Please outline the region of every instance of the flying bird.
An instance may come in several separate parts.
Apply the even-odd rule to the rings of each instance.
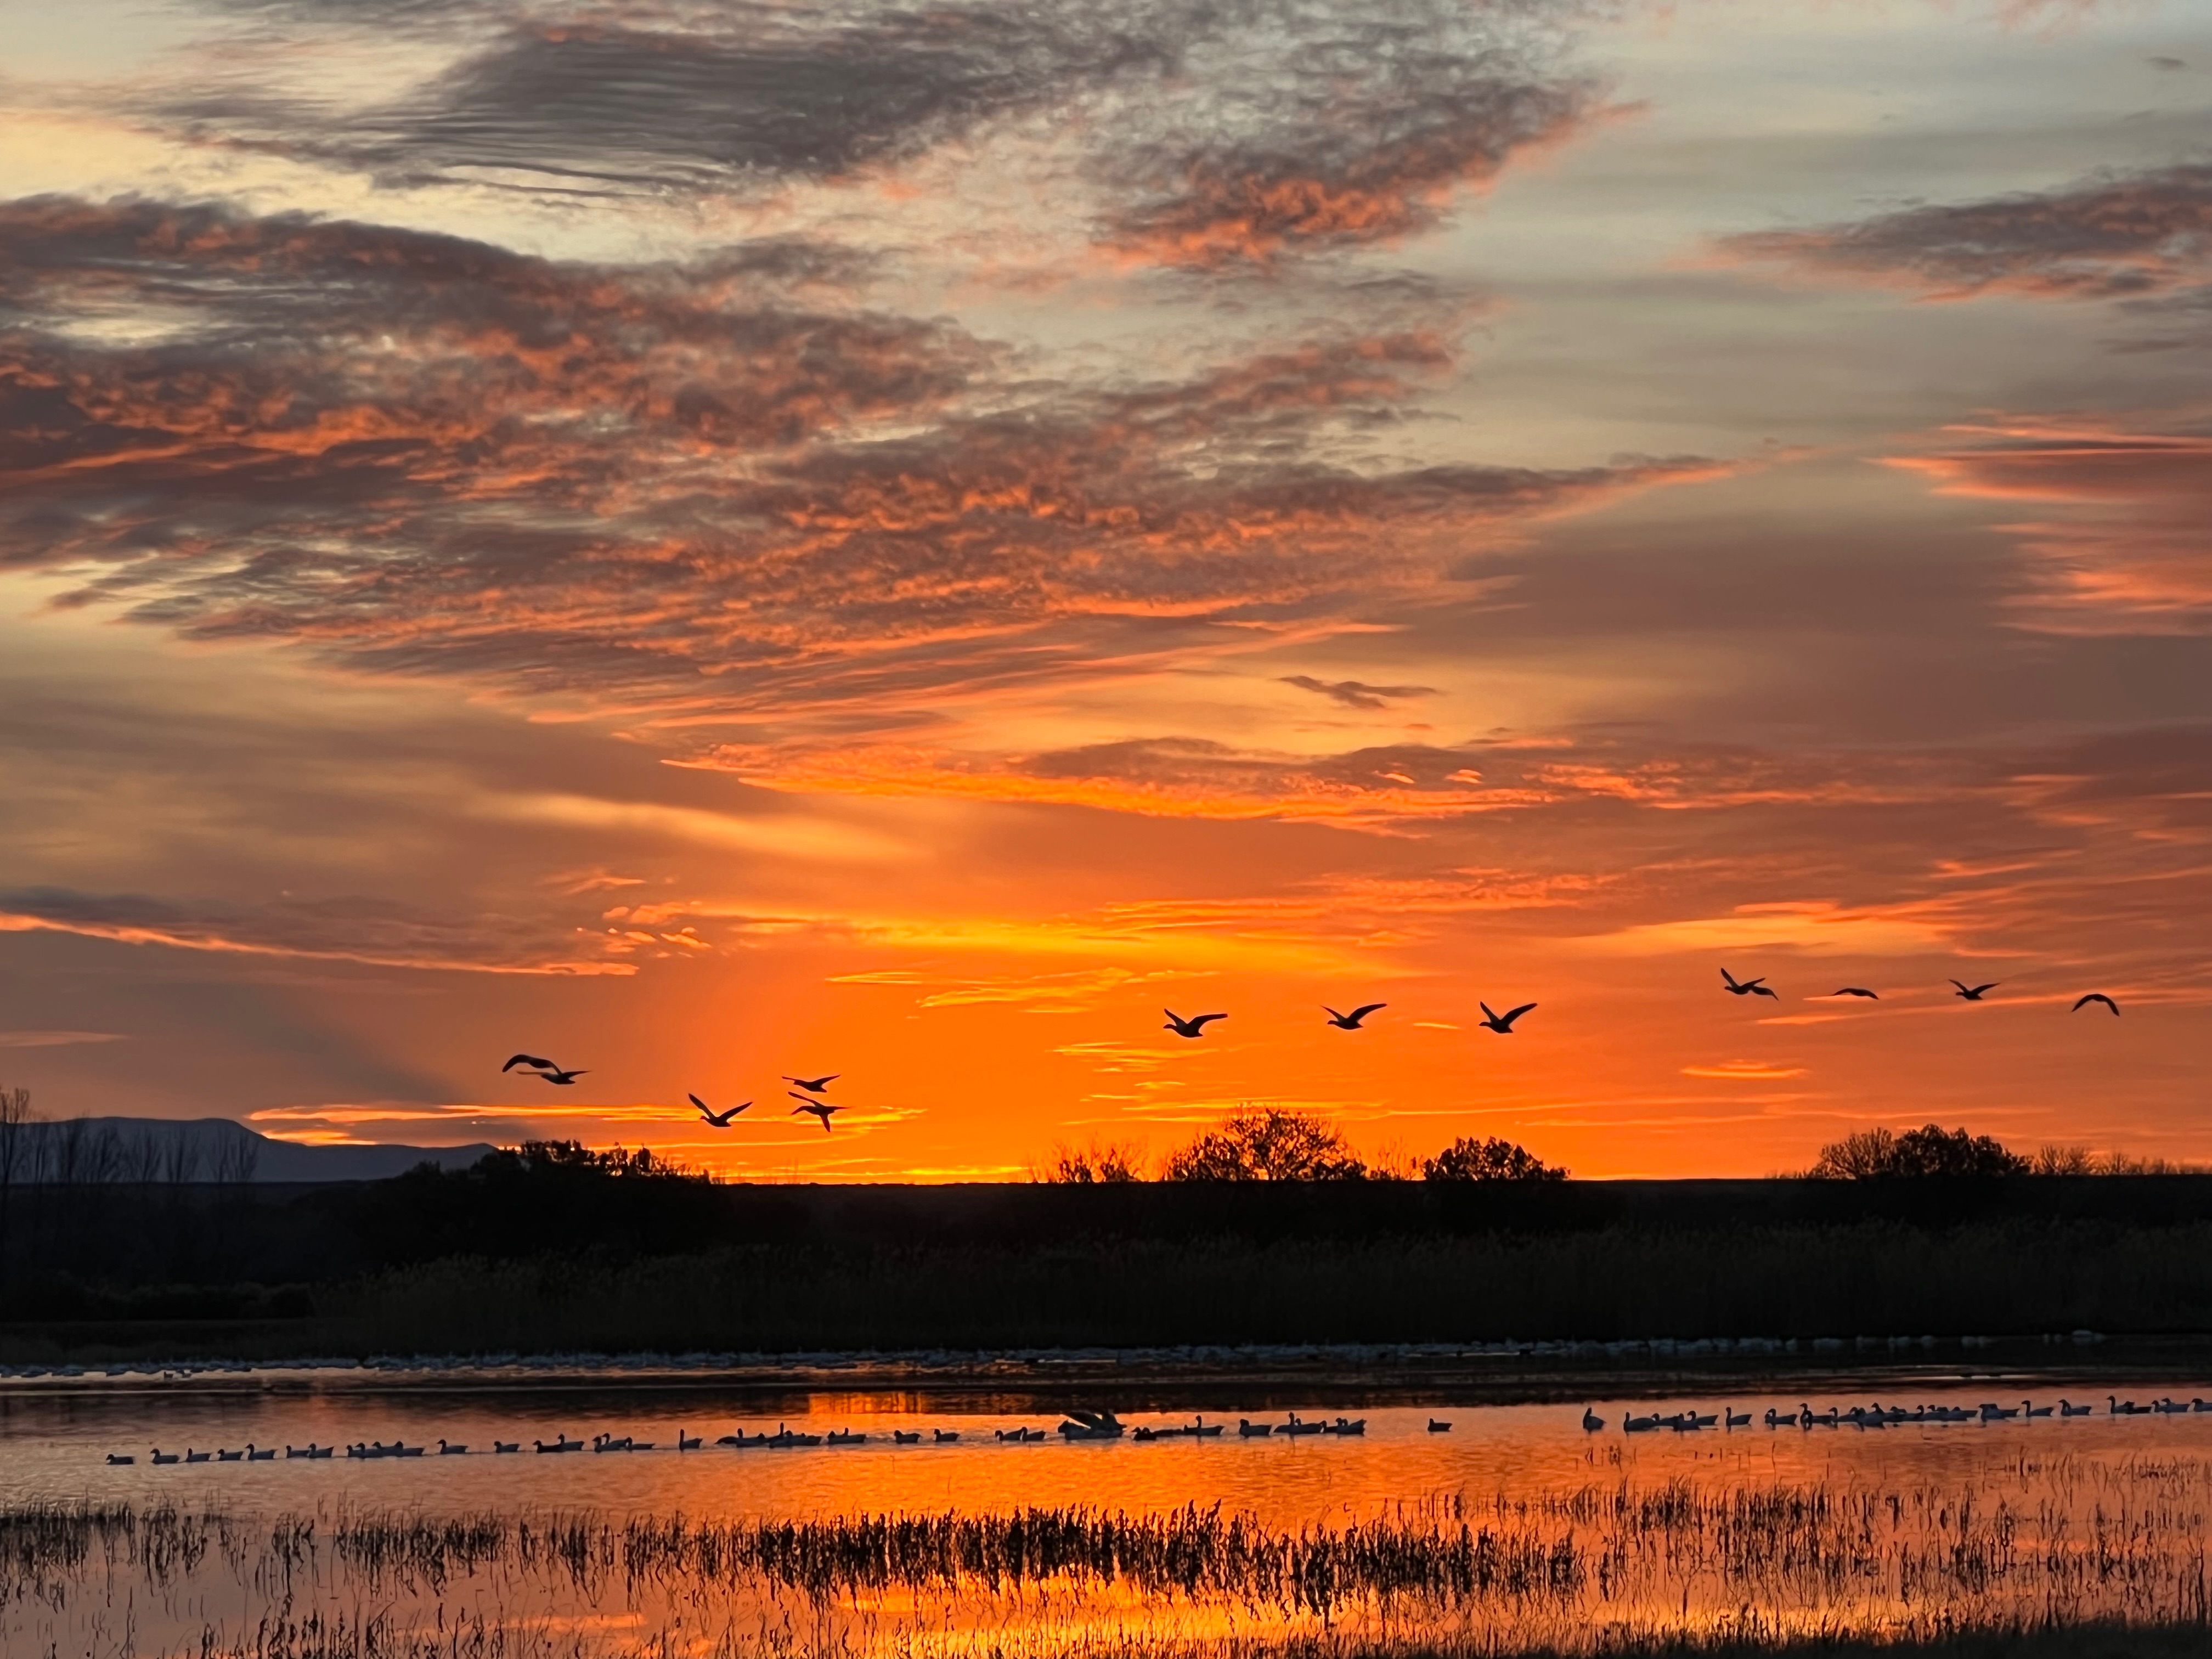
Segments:
[[[575,1079],[586,1073],[582,1070],[563,1070],[551,1060],[523,1054],[516,1054],[501,1068],[503,1074],[520,1066],[534,1069],[534,1073],[550,1084],[564,1087],[572,1085]]]
[[[1227,1014],[1219,1012],[1202,1014],[1186,1019],[1175,1014],[1171,1009],[1164,1009],[1169,1022],[1163,1029],[1171,1030],[1182,1037],[1193,1039],[1204,1036],[1204,1027],[1210,1022],[1225,1018]]]
[[[799,1089],[815,1094],[823,1092],[829,1085],[842,1074],[829,1074],[811,1080],[787,1075],[781,1079],[796,1085]]]
[[[2001,982],[1990,982],[1970,988],[1954,978],[1950,981],[1957,988],[1955,994],[1960,998],[1973,1003],[1983,1000],[1985,993],[1996,988]]]
[[[2117,1004],[2108,994],[2099,992],[2087,994],[2080,998],[2073,1006],[2072,1012],[2078,1012],[2084,1006],[2091,1003],[2101,1003],[2117,1018],[2119,1012]]]
[[[1342,1013],[1324,1004],[1324,1011],[1330,1016],[1327,1023],[1340,1029],[1351,1030],[1361,1029],[1362,1023],[1365,1017],[1386,1006],[1386,1003],[1377,1002],[1358,1006],[1348,1013]]]
[[[1486,1003],[1479,1003],[1485,1018],[1480,1024],[1485,1028],[1502,1035],[1511,1035],[1514,1022],[1537,1006],[1536,1003],[1533,1002],[1513,1008],[1501,1015],[1492,1011]]]
[[[1845,987],[1831,994],[1837,997],[1849,996],[1870,1000],[1879,1000],[1878,994],[1869,988],[1852,987]]]
[[[737,1115],[745,1110],[752,1103],[749,1101],[726,1109],[719,1115],[711,1111],[706,1103],[695,1094],[686,1096],[708,1124],[717,1128],[726,1128]]]
[[[830,1131],[830,1120],[833,1115],[844,1109],[838,1105],[811,1098],[787,1091],[788,1097],[801,1103],[793,1109],[792,1115],[812,1115],[819,1120],[827,1135]]]
[[[1778,1000],[1778,994],[1765,985],[1763,975],[1739,981],[1723,967],[1722,972],[1725,988],[1731,994],[1741,996],[1747,994],[1759,995]]]

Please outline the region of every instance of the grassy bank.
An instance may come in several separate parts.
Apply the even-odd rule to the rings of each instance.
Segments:
[[[1540,1190],[1432,1193],[1418,1183],[1325,1183],[1308,1188],[739,1188],[631,1181],[555,1188],[415,1178],[340,1191],[165,1196],[130,1218],[128,1193],[75,1194],[19,1207],[0,1290],[0,1360],[349,1352],[713,1352],[1651,1339],[2033,1336],[2086,1328],[2117,1336],[2212,1333],[2212,1180],[1972,1182],[1547,1182]]]

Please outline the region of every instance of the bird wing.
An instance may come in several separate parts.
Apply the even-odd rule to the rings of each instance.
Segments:
[[[2073,1011],[2077,1012],[2083,1006],[2092,1002],[2101,1003],[2106,1006],[2117,1016],[2118,1012],[2116,1002],[2109,996],[2100,992],[2084,994],[2073,1006]]]
[[[1978,996],[1992,988],[1996,988],[2000,982],[1990,982],[1973,987],[1972,994]]]
[[[1761,982],[1753,981],[1747,983],[1747,988],[1753,994],[1778,1000],[1778,994]]]
[[[1328,1005],[1322,1005],[1325,1012],[1330,1016],[1332,1023],[1342,1024],[1346,1021],[1347,1017]]]
[[[569,1070],[555,1069],[539,1074],[550,1083],[564,1085],[572,1083],[574,1079],[586,1073],[585,1069]]]
[[[711,1121],[713,1115],[707,1104],[696,1094],[688,1093],[687,1097],[700,1112],[708,1117]]]
[[[1376,1002],[1358,1007],[1348,1017],[1356,1022],[1373,1012],[1386,1007],[1388,1004],[1382,1002]]]
[[[542,1058],[518,1053],[510,1058],[501,1068],[502,1074],[520,1065],[543,1070],[551,1070],[557,1069],[550,1060]]]
[[[1970,994],[1968,988],[1963,982],[1954,978],[1949,981],[1954,985],[1961,994]]]
[[[1532,1002],[1513,1008],[1500,1018],[1502,1023],[1509,1026],[1516,1020],[1537,1006],[1537,1003]]]
[[[1194,1029],[1202,1029],[1207,1023],[1227,1018],[1225,1013],[1217,1012],[1203,1014],[1194,1017],[1188,1023]]]
[[[1739,984],[1727,969],[1722,968],[1720,971],[1725,984],[1732,988]]]

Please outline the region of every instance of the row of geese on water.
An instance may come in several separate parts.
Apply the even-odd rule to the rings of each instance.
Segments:
[[[2057,1403],[2037,1406],[2025,1398],[2014,1407],[1985,1401],[1973,1407],[1923,1405],[1911,1409],[1878,1403],[1844,1409],[1832,1405],[1822,1413],[1803,1402],[1795,1413],[1770,1407],[1763,1416],[1768,1430],[1852,1427],[1875,1430],[1899,1425],[1979,1423],[2051,1418],[2070,1419],[2094,1415],[2094,1405],[2074,1403],[2063,1396]],[[1625,1413],[1620,1428],[1629,1434],[1659,1431],[1692,1431],[1723,1425],[1729,1430],[1753,1425],[1753,1413],[1724,1408],[1721,1413]],[[2197,1396],[2185,1403],[2166,1396],[2143,1405],[2108,1395],[2108,1417],[2212,1414],[2212,1402]],[[1605,1430],[1609,1421],[1587,1407],[1582,1417],[1582,1428],[1593,1434]]]
[[[964,1437],[957,1429],[892,1430],[888,1437],[857,1431],[800,1431],[781,1423],[774,1432],[738,1431],[716,1439],[715,1446],[733,1449],[789,1449],[889,1443],[900,1445],[959,1443]],[[1066,1442],[1131,1439],[1136,1443],[1220,1438],[1226,1425],[1197,1418],[1188,1424],[1126,1425],[1111,1412],[1072,1411],[1056,1431]],[[1238,1419],[1236,1437],[1364,1437],[1366,1419],[1305,1419],[1293,1411],[1282,1424]],[[343,1449],[347,1460],[472,1455],[471,1445],[440,1438],[434,1448],[398,1441],[354,1443]],[[154,1449],[149,1459],[154,1465],[276,1462],[279,1450],[250,1443],[242,1449],[170,1453]],[[593,1454],[702,1450],[705,1438],[679,1431],[673,1443],[600,1432],[587,1444]],[[991,1431],[1000,1444],[1042,1443],[1051,1437],[1044,1428],[1019,1425]],[[530,1448],[537,1455],[576,1454],[586,1450],[587,1442],[563,1435],[551,1441],[532,1440]],[[304,1447],[285,1445],[281,1455],[287,1460],[330,1460],[341,1449],[312,1443]],[[489,1455],[520,1455],[523,1443],[494,1440]],[[134,1465],[135,1455],[109,1453],[105,1462],[115,1466]],[[1430,1419],[1430,1432],[1449,1431],[1450,1423]]]

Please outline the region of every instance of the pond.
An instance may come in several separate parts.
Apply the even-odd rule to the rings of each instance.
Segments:
[[[13,1652],[709,1654],[773,1650],[810,1652],[1241,1650],[1294,1638],[1384,1649],[1478,1651],[1548,1642],[1575,1651],[1632,1633],[1852,1630],[1890,1635],[2095,1616],[2164,1622],[2204,1617],[2212,1469],[2212,1386],[2103,1384],[2075,1417],[2033,1381],[1852,1380],[1849,1396],[1764,1394],[1565,1405],[1315,1404],[1205,1413],[1222,1434],[1069,1442],[1036,1395],[651,1388],[582,1375],[532,1389],[446,1377],[394,1389],[271,1378],[1,1392],[0,1648]],[[1711,1427],[1623,1431],[1626,1417],[1707,1414]],[[1187,1425],[1189,1408],[1122,1413],[1131,1429]],[[818,1444],[717,1444],[785,1428]],[[1292,1414],[1363,1431],[1285,1436]],[[424,1455],[350,1458],[346,1447],[398,1443]],[[2107,1399],[2175,1401],[2172,1411],[2117,1414]],[[339,1449],[327,1460],[285,1455],[310,1444]]]

